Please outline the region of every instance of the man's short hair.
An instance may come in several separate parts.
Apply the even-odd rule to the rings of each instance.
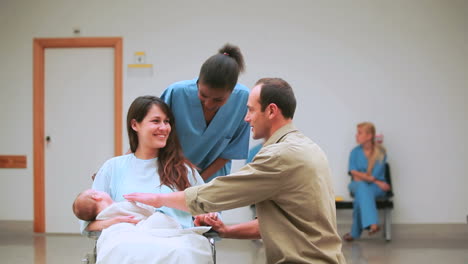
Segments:
[[[291,87],[287,82],[280,78],[262,78],[256,82],[256,85],[262,85],[260,96],[261,111],[263,112],[269,104],[273,103],[277,105],[280,110],[281,108],[282,115],[286,118],[293,119],[296,107],[296,99],[293,91]]]
[[[73,204],[73,211],[76,217],[82,220],[87,221],[92,221],[96,219],[97,213],[98,210],[96,201],[92,199],[92,194],[90,193],[83,192],[78,195]]]

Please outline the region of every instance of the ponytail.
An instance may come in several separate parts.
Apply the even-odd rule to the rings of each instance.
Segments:
[[[374,124],[370,122],[362,122],[357,125],[358,128],[362,128],[368,133],[372,135],[372,139],[373,149],[371,157],[369,157],[368,162],[367,174],[372,174],[372,171],[374,167],[376,161],[381,161],[385,158],[386,151],[382,144],[376,142],[375,140],[376,130]]]
[[[217,53],[205,61],[200,70],[199,79],[198,81],[208,86],[213,89],[218,89],[232,91],[237,83],[239,74],[245,71],[245,66],[242,54],[238,47],[230,44],[225,44]]]
[[[372,171],[374,167],[376,161],[381,161],[384,159],[386,151],[385,148],[379,143],[375,143],[377,142],[373,141],[373,146],[374,146],[372,155],[371,156],[369,159],[368,164],[367,173],[372,174]]]

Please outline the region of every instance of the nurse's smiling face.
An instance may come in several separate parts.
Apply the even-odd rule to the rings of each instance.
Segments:
[[[255,139],[269,138],[271,135],[271,131],[272,125],[268,117],[268,113],[266,111],[262,111],[260,101],[260,96],[261,88],[263,84],[259,84],[253,88],[249,96],[247,104],[248,111],[244,120],[249,123],[252,129],[252,133],[253,133],[252,137]]]
[[[198,96],[201,102],[204,111],[211,112],[217,112],[221,106],[225,104],[229,98],[231,91],[224,89],[215,89],[201,82],[197,82],[198,90]]]
[[[171,126],[169,122],[169,119],[165,113],[161,110],[159,106],[153,104],[148,112],[144,118],[141,122],[132,121],[132,128],[137,132],[138,138],[138,150],[141,150],[145,152],[149,152],[156,151],[156,157],[158,154],[160,149],[165,147],[169,136],[171,131]]]

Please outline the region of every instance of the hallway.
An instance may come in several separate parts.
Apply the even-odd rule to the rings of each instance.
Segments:
[[[468,225],[464,224],[440,225],[393,225],[393,240],[388,243],[378,235],[374,237],[364,237],[361,241],[350,243],[344,243],[343,250],[348,264],[402,264],[406,263],[463,264],[468,264]],[[1,263],[28,264],[48,264],[81,263],[80,260],[93,248],[93,240],[76,235],[33,234],[32,229],[32,223],[23,221],[0,221],[0,249]],[[217,242],[217,263],[221,264],[238,263],[265,263],[263,248],[260,241],[242,240],[229,240],[225,239]],[[346,233],[350,226],[339,225],[340,234]]]

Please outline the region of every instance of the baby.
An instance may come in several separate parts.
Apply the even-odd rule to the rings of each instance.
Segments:
[[[142,220],[136,225],[143,228],[158,229],[182,229],[181,225],[175,220],[173,218],[155,210],[155,208],[151,206],[136,202],[123,201],[121,202],[114,202],[111,198],[108,193],[91,189],[87,189],[78,195],[73,204],[73,211],[76,217],[85,221],[104,220],[120,216],[134,216],[134,220]]]

